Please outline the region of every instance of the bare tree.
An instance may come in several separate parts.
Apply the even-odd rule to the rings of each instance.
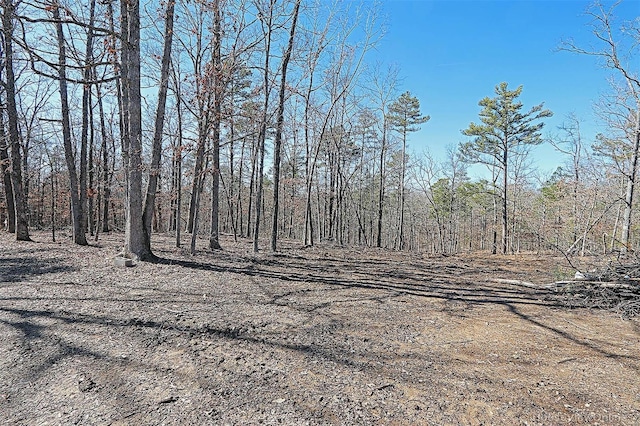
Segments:
[[[381,117],[380,122],[380,149],[378,159],[378,195],[377,218],[377,224],[376,247],[382,247],[383,223],[383,216],[385,203],[386,179],[386,166],[389,149],[389,125],[387,117],[388,109],[396,92],[398,81],[398,68],[390,67],[385,71],[375,69],[372,74],[372,94],[378,114]]]
[[[637,19],[633,21],[622,23],[619,27],[615,27],[614,11],[620,3],[619,1],[609,8],[605,7],[600,1],[596,1],[587,11],[587,15],[592,19],[589,25],[599,47],[589,48],[580,47],[572,40],[565,41],[562,46],[563,50],[596,57],[601,59],[606,67],[616,71],[622,85],[615,88],[617,92],[613,103],[608,103],[612,107],[602,112],[610,119],[610,123],[625,135],[631,144],[630,161],[630,167],[626,175],[625,207],[623,217],[621,241],[623,252],[630,248],[630,235],[635,189],[640,158],[640,78],[638,66],[637,52],[640,47],[640,23]]]
[[[274,145],[274,168],[273,217],[271,239],[271,250],[275,252],[277,248],[278,226],[279,200],[280,178],[281,149],[284,120],[284,113],[286,96],[287,72],[289,62],[292,54],[301,0],[296,0],[293,11],[288,44],[282,62],[278,109],[276,123],[276,129]]]
[[[88,212],[87,198],[89,189],[88,182],[88,157],[89,133],[93,134],[93,123],[91,103],[92,86],[91,81],[93,73],[92,71],[93,61],[93,45],[94,33],[93,29],[95,20],[95,0],[90,0],[90,6],[89,27],[87,31],[85,58],[85,67],[83,71],[83,78],[84,82],[83,86],[82,105],[82,128],[81,133],[80,156],[79,193],[79,199],[81,218],[80,232],[84,234],[86,243],[87,224],[87,220],[91,213]]]
[[[259,12],[264,38],[263,94],[264,98],[261,112],[257,151],[258,155],[257,174],[257,182],[255,208],[255,222],[253,232],[253,251],[258,253],[259,247],[259,236],[261,221],[263,190],[263,180],[265,149],[265,144],[269,115],[269,106],[271,90],[270,62],[272,53],[271,49],[274,32],[274,20],[276,0],[269,0],[266,6],[267,10],[260,10]]]
[[[62,23],[60,17],[60,9],[57,4],[52,11],[52,15],[55,22],[58,46],[58,80],[60,96],[63,140],[67,170],[70,182],[71,196],[71,204],[73,220],[73,238],[75,243],[81,245],[87,245],[84,223],[84,217],[83,200],[86,198],[79,196],[82,189],[79,184],[76,162],[72,141],[70,111],[68,97],[68,89],[66,67],[67,62],[66,43]]]
[[[317,63],[313,63],[309,85],[307,103],[305,110],[305,137],[307,150],[306,167],[306,184],[305,223],[304,240],[306,245],[313,245],[312,193],[318,160],[323,146],[331,137],[331,133],[335,126],[336,111],[355,84],[362,71],[365,56],[378,42],[377,11],[373,8],[365,11],[359,8],[354,14],[354,19],[345,18],[340,21],[340,25],[334,39],[337,48],[333,55],[326,71],[327,79],[327,97],[324,107],[315,106],[317,110],[322,112],[316,117],[318,125],[315,147],[310,142],[311,137],[310,124],[311,94],[313,90],[312,79]],[[363,40],[355,45],[349,43],[350,36],[359,29],[364,33]],[[321,54],[327,46],[321,43],[322,48],[318,47],[317,54]]]
[[[551,138],[550,142],[557,151],[568,156],[567,165],[571,180],[571,213],[572,219],[571,244],[576,242],[580,233],[581,221],[580,217],[585,210],[581,204],[580,199],[580,189],[583,184],[582,179],[584,165],[583,164],[588,158],[580,127],[581,125],[580,120],[573,114],[568,116],[567,121],[560,126],[562,133],[558,138]]]
[[[152,223],[156,201],[156,195],[160,171],[160,167],[162,148],[162,142],[166,103],[169,79],[174,18],[175,0],[169,0],[166,6],[165,15],[164,42],[163,53],[161,63],[160,84],[158,96],[158,101],[155,118],[154,130],[151,159],[150,172],[144,204],[143,221],[147,248],[151,252],[151,243]]]
[[[17,241],[31,241],[29,233],[29,222],[27,210],[27,201],[23,190],[22,167],[20,148],[20,136],[18,126],[18,117],[16,101],[16,84],[14,71],[13,50],[13,42],[15,11],[17,4],[12,0],[3,0],[2,6],[3,10],[2,20],[4,64],[6,76],[5,83],[5,96],[8,124],[8,134],[11,156],[11,178],[16,221],[15,232]]]
[[[172,227],[175,231],[175,237],[176,247],[181,247],[182,210],[182,178],[183,152],[183,115],[180,74],[179,66],[179,62],[175,63],[171,62],[172,68],[171,78],[176,100],[175,106],[176,110],[176,130],[175,141],[172,145],[172,166],[171,189],[172,196],[171,201],[171,219]]]

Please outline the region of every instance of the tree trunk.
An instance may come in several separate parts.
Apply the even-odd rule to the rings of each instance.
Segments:
[[[212,138],[213,160],[212,169],[211,208],[209,248],[212,250],[221,250],[222,248],[219,242],[219,219],[220,177],[220,140],[223,88],[223,83],[221,49],[222,37],[220,4],[217,1],[213,3],[214,12],[213,35],[213,51],[212,55],[213,75],[213,97]]]
[[[243,185],[244,156],[245,152],[246,138],[243,138],[241,146],[240,157],[238,164],[238,173],[237,180],[238,184],[235,207],[236,211],[235,217],[236,223],[235,227],[239,232],[242,237],[244,231],[242,230],[244,218],[243,213],[243,205],[242,201]]]
[[[196,154],[196,160],[194,168],[192,193],[190,205],[189,221],[191,236],[190,253],[195,256],[196,243],[198,231],[199,210],[202,192],[204,184],[204,159],[206,139],[208,134],[208,127],[206,123],[201,122],[207,118],[201,117],[199,127],[200,125],[198,140],[198,144]],[[201,109],[202,113],[205,110]]]
[[[192,194],[190,204],[188,223],[188,229],[192,234],[192,254],[195,254],[195,240],[197,233],[197,225],[198,212],[205,178],[204,173],[205,153],[205,149],[209,132],[209,128],[210,124],[207,116],[208,112],[204,100],[200,100],[201,103],[199,109],[200,116],[198,120],[198,139],[196,153],[196,158],[193,175],[193,183]]]
[[[150,171],[144,204],[143,217],[143,224],[145,231],[145,244],[148,250],[151,251],[151,239],[152,229],[151,225],[154,214],[155,203],[159,177],[161,168],[160,167],[162,148],[162,133],[164,125],[165,111],[169,77],[173,31],[174,14],[175,0],[169,0],[165,14],[165,21],[164,44],[161,66],[160,84],[158,98],[155,120]]]
[[[400,184],[400,206],[398,232],[399,236],[398,241],[398,249],[403,251],[404,247],[404,217],[405,195],[405,185],[406,163],[406,146],[407,130],[406,125],[403,129],[403,139],[401,171]]]
[[[56,214],[55,210],[56,204],[56,180],[53,167],[53,163],[51,160],[51,217],[50,215],[51,224],[52,242],[56,242]]]
[[[140,77],[140,25],[139,0],[121,0],[121,26],[124,38],[122,45],[122,68],[121,79],[123,90],[123,118],[126,130],[123,136],[123,144],[127,149],[125,167],[125,173],[127,178],[126,216],[124,254],[135,254],[140,260],[152,260],[156,258],[148,247],[143,223],[142,194],[142,131]]]
[[[386,154],[386,138],[387,130],[386,119],[384,119],[383,128],[382,145],[379,160],[379,170],[380,174],[379,179],[378,204],[377,231],[376,247],[382,247],[382,226],[384,202],[384,187],[385,163],[384,165]]]
[[[495,168],[493,171],[494,175],[493,182],[493,187],[494,191],[493,196],[493,219],[492,240],[492,244],[491,253],[495,255],[497,252],[497,242],[499,213],[498,212],[498,205],[497,180],[499,177],[495,172]]]
[[[313,246],[314,242],[313,228],[311,195],[312,187],[312,177],[313,171],[311,165],[312,158],[312,153],[310,137],[310,112],[311,96],[313,85],[313,73],[311,71],[305,99],[304,131],[305,139],[305,149],[306,153],[305,160],[305,171],[306,175],[305,179],[306,183],[305,213],[304,244],[308,246]]]
[[[177,128],[178,132],[177,139],[177,146],[174,152],[174,158],[173,156],[174,165],[173,169],[175,182],[174,186],[175,190],[175,226],[176,238],[175,242],[178,249],[181,245],[182,209],[182,153],[183,139],[182,125],[181,88],[178,76],[174,72],[174,81],[176,94],[177,122]],[[179,76],[179,69],[177,73]]]
[[[507,142],[505,142],[505,147],[503,153],[503,182],[501,206],[502,210],[502,249],[501,247],[502,254],[507,254],[508,234],[508,211],[507,194],[508,190],[507,186],[508,182],[508,155]]]
[[[631,169],[628,177],[625,195],[625,207],[623,217],[621,241],[622,245],[622,251],[625,252],[631,249],[630,233],[632,218],[632,211],[634,199],[636,178],[640,152],[640,103],[638,108],[635,112],[635,135],[634,146]]]
[[[4,115],[0,110],[0,172],[2,175],[5,192],[5,196],[7,207],[7,231],[12,234],[16,232],[16,221],[14,201],[13,190],[10,171],[9,168],[10,160],[8,152],[8,140],[4,123]],[[4,224],[0,224],[1,227]]]
[[[68,94],[66,74],[66,52],[65,41],[62,24],[58,21],[56,24],[58,47],[59,64],[58,73],[61,108],[62,128],[64,149],[70,184],[71,195],[70,193],[73,228],[73,238],[75,243],[79,245],[87,245],[85,230],[83,223],[84,216],[75,159],[71,133],[70,112],[68,100]],[[54,20],[60,21],[60,11],[58,5],[52,10]]]
[[[281,78],[275,139],[274,144],[274,172],[273,215],[271,239],[271,250],[275,252],[277,248],[278,222],[279,202],[280,173],[281,153],[282,137],[284,120],[285,95],[287,72],[288,65],[292,54],[299,9],[301,0],[296,0],[293,12],[293,17],[287,49],[285,52],[282,64]]]
[[[253,209],[253,205],[255,196],[256,178],[256,174],[258,159],[258,152],[259,152],[257,139],[253,139],[252,142],[251,167],[251,171],[249,185],[247,213],[246,236],[248,239],[251,235],[252,215]]]
[[[265,55],[263,87],[264,93],[264,101],[258,138],[258,147],[259,157],[258,162],[257,181],[255,209],[256,213],[253,237],[253,251],[258,253],[259,247],[259,235],[261,220],[263,189],[263,180],[265,149],[265,143],[267,128],[268,112],[270,93],[270,84],[269,72],[271,49],[271,41],[273,28],[273,16],[275,0],[270,0],[269,9],[266,25],[267,32],[265,41],[266,43],[264,54]]]
[[[87,195],[88,201],[88,227],[90,235],[94,235],[95,227],[95,206],[94,204],[97,193],[94,188],[95,184],[95,171],[94,164],[95,142],[95,134],[93,118],[93,107],[90,99],[89,108],[89,115],[90,119],[89,128],[90,132],[89,136],[88,157],[88,191]]]
[[[107,134],[104,111],[101,93],[100,90],[100,86],[97,86],[97,97],[100,119],[102,165],[101,164],[102,171],[101,175],[102,185],[102,208],[101,231],[105,233],[110,231],[109,222],[109,210],[110,194],[111,192],[109,174],[110,176],[109,159],[107,141]]]
[[[89,131],[89,127],[91,123],[90,114],[91,109],[90,105],[91,99],[91,84],[89,83],[92,75],[91,68],[93,60],[93,27],[95,11],[95,0],[90,0],[90,10],[89,27],[87,31],[87,36],[85,58],[85,67],[83,71],[83,76],[84,82],[83,86],[82,107],[82,123],[81,138],[80,161],[79,192],[79,197],[81,222],[79,230],[86,238],[88,218],[87,210],[88,170],[87,164]],[[59,33],[64,37],[60,26]],[[62,38],[60,41],[64,42],[64,38]]]
[[[4,55],[6,78],[5,86],[6,100],[7,116],[9,128],[9,141],[11,152],[11,177],[15,214],[15,227],[16,239],[19,241],[32,241],[29,235],[27,205],[23,188],[22,179],[20,144],[20,137],[18,127],[18,116],[16,102],[15,77],[13,67],[13,46],[12,42],[13,32],[13,22],[15,6],[12,0],[4,0],[2,22],[3,20]]]

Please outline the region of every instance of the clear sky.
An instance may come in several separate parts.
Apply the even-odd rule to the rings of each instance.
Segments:
[[[478,121],[478,101],[485,96],[494,96],[494,87],[502,81],[508,82],[510,88],[524,85],[522,99],[525,109],[543,102],[554,113],[543,133],[554,132],[570,113],[575,113],[582,122],[583,137],[590,143],[599,130],[598,120],[593,111],[593,104],[608,88],[607,77],[609,73],[596,58],[557,50],[563,40],[572,38],[580,45],[588,46],[595,43],[587,25],[591,20],[583,14],[591,2],[580,0],[484,0],[474,1],[452,0],[383,0],[382,5],[388,24],[387,33],[374,55],[384,62],[397,64],[402,78],[400,91],[409,91],[420,99],[423,114],[432,116],[419,132],[410,135],[409,146],[418,152],[428,149],[436,158],[444,159],[446,148],[466,139],[460,132],[472,121]],[[551,147],[539,147],[534,152],[534,161],[543,172],[549,173],[564,161]],[[640,16],[640,0],[625,0],[616,10],[616,15],[626,21]]]

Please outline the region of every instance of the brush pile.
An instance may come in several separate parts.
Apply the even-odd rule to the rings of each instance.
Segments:
[[[563,303],[570,307],[582,307],[608,310],[616,313],[625,318],[631,318],[640,316],[640,262],[627,264],[616,262],[616,264],[611,263],[600,270],[587,273],[578,271],[573,280],[557,281],[549,286],[560,298]]]

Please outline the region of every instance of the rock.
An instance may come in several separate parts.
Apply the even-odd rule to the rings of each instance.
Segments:
[[[121,256],[117,256],[114,258],[114,262],[115,266],[123,267],[130,267],[134,266],[134,260],[130,258],[128,258]]]
[[[168,397],[161,399],[158,402],[158,404],[164,404],[176,402],[178,399],[178,397],[176,396],[168,396]]]

